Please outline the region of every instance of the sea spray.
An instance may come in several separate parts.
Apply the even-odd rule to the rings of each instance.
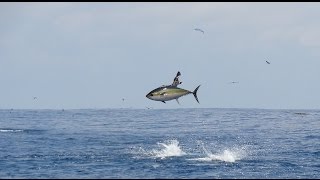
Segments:
[[[135,158],[145,158],[146,156],[148,157],[164,159],[168,157],[181,156],[186,155],[187,153],[183,151],[179,145],[179,141],[175,139],[171,140],[167,140],[164,142],[158,142],[157,144],[158,148],[146,149],[142,147],[141,146],[136,148],[132,147],[131,149],[131,153],[140,156],[135,156]]]
[[[221,151],[221,150],[216,153],[214,153],[210,152],[207,148],[206,149],[202,143],[202,148],[204,153],[206,157],[196,158],[191,160],[206,161],[215,161],[215,160],[227,162],[231,162],[231,163],[242,159],[247,156],[248,152],[247,154],[246,147],[244,146],[240,147],[226,148]]]
[[[167,157],[178,156],[182,156],[186,154],[181,148],[179,145],[179,141],[177,140],[170,140],[166,143],[158,143],[158,145],[160,145],[162,149],[161,150],[157,150],[153,149],[151,153],[155,157],[163,159]]]

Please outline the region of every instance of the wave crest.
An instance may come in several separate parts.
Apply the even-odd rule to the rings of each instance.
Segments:
[[[0,129],[0,132],[21,132],[25,130],[19,129]]]

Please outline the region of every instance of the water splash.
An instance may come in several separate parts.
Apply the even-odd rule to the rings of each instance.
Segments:
[[[240,156],[239,152],[230,150],[228,149],[224,150],[222,153],[216,154],[207,154],[207,157],[203,158],[206,160],[210,160],[210,161],[214,160],[218,160],[226,162],[235,162],[236,160],[240,160],[241,158],[241,154]]]
[[[167,157],[178,156],[182,156],[186,154],[181,148],[179,145],[179,141],[177,140],[170,140],[166,143],[157,143],[163,148],[160,150],[155,150],[155,149],[151,151],[151,155],[152,153],[154,157],[155,157],[163,159]]]
[[[215,161],[215,160],[227,162],[234,162],[242,159],[246,157],[247,155],[248,154],[245,146],[241,147],[228,148],[223,150],[222,152],[214,153],[213,153],[209,151],[203,146],[202,145],[203,150],[205,153],[206,157],[198,158],[192,160],[205,161]]]
[[[167,140],[163,143],[159,142],[157,143],[158,147],[159,148],[147,149],[146,149],[140,146],[141,147],[134,148],[136,147],[131,148],[131,154],[135,154],[135,158],[145,158],[146,156],[154,158],[159,158],[164,159],[168,157],[181,156],[188,154],[184,152],[179,145],[179,141],[175,139],[173,140]]]

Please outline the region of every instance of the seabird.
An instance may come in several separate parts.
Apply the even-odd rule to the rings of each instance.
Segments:
[[[199,31],[203,33],[204,35],[204,31],[202,29],[196,28],[193,30],[198,31]]]

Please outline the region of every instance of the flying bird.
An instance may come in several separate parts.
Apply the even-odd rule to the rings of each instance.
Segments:
[[[199,31],[203,33],[204,35],[204,31],[202,29],[196,28],[193,30],[198,31]]]
[[[266,61],[267,64],[270,64],[270,62]]]

